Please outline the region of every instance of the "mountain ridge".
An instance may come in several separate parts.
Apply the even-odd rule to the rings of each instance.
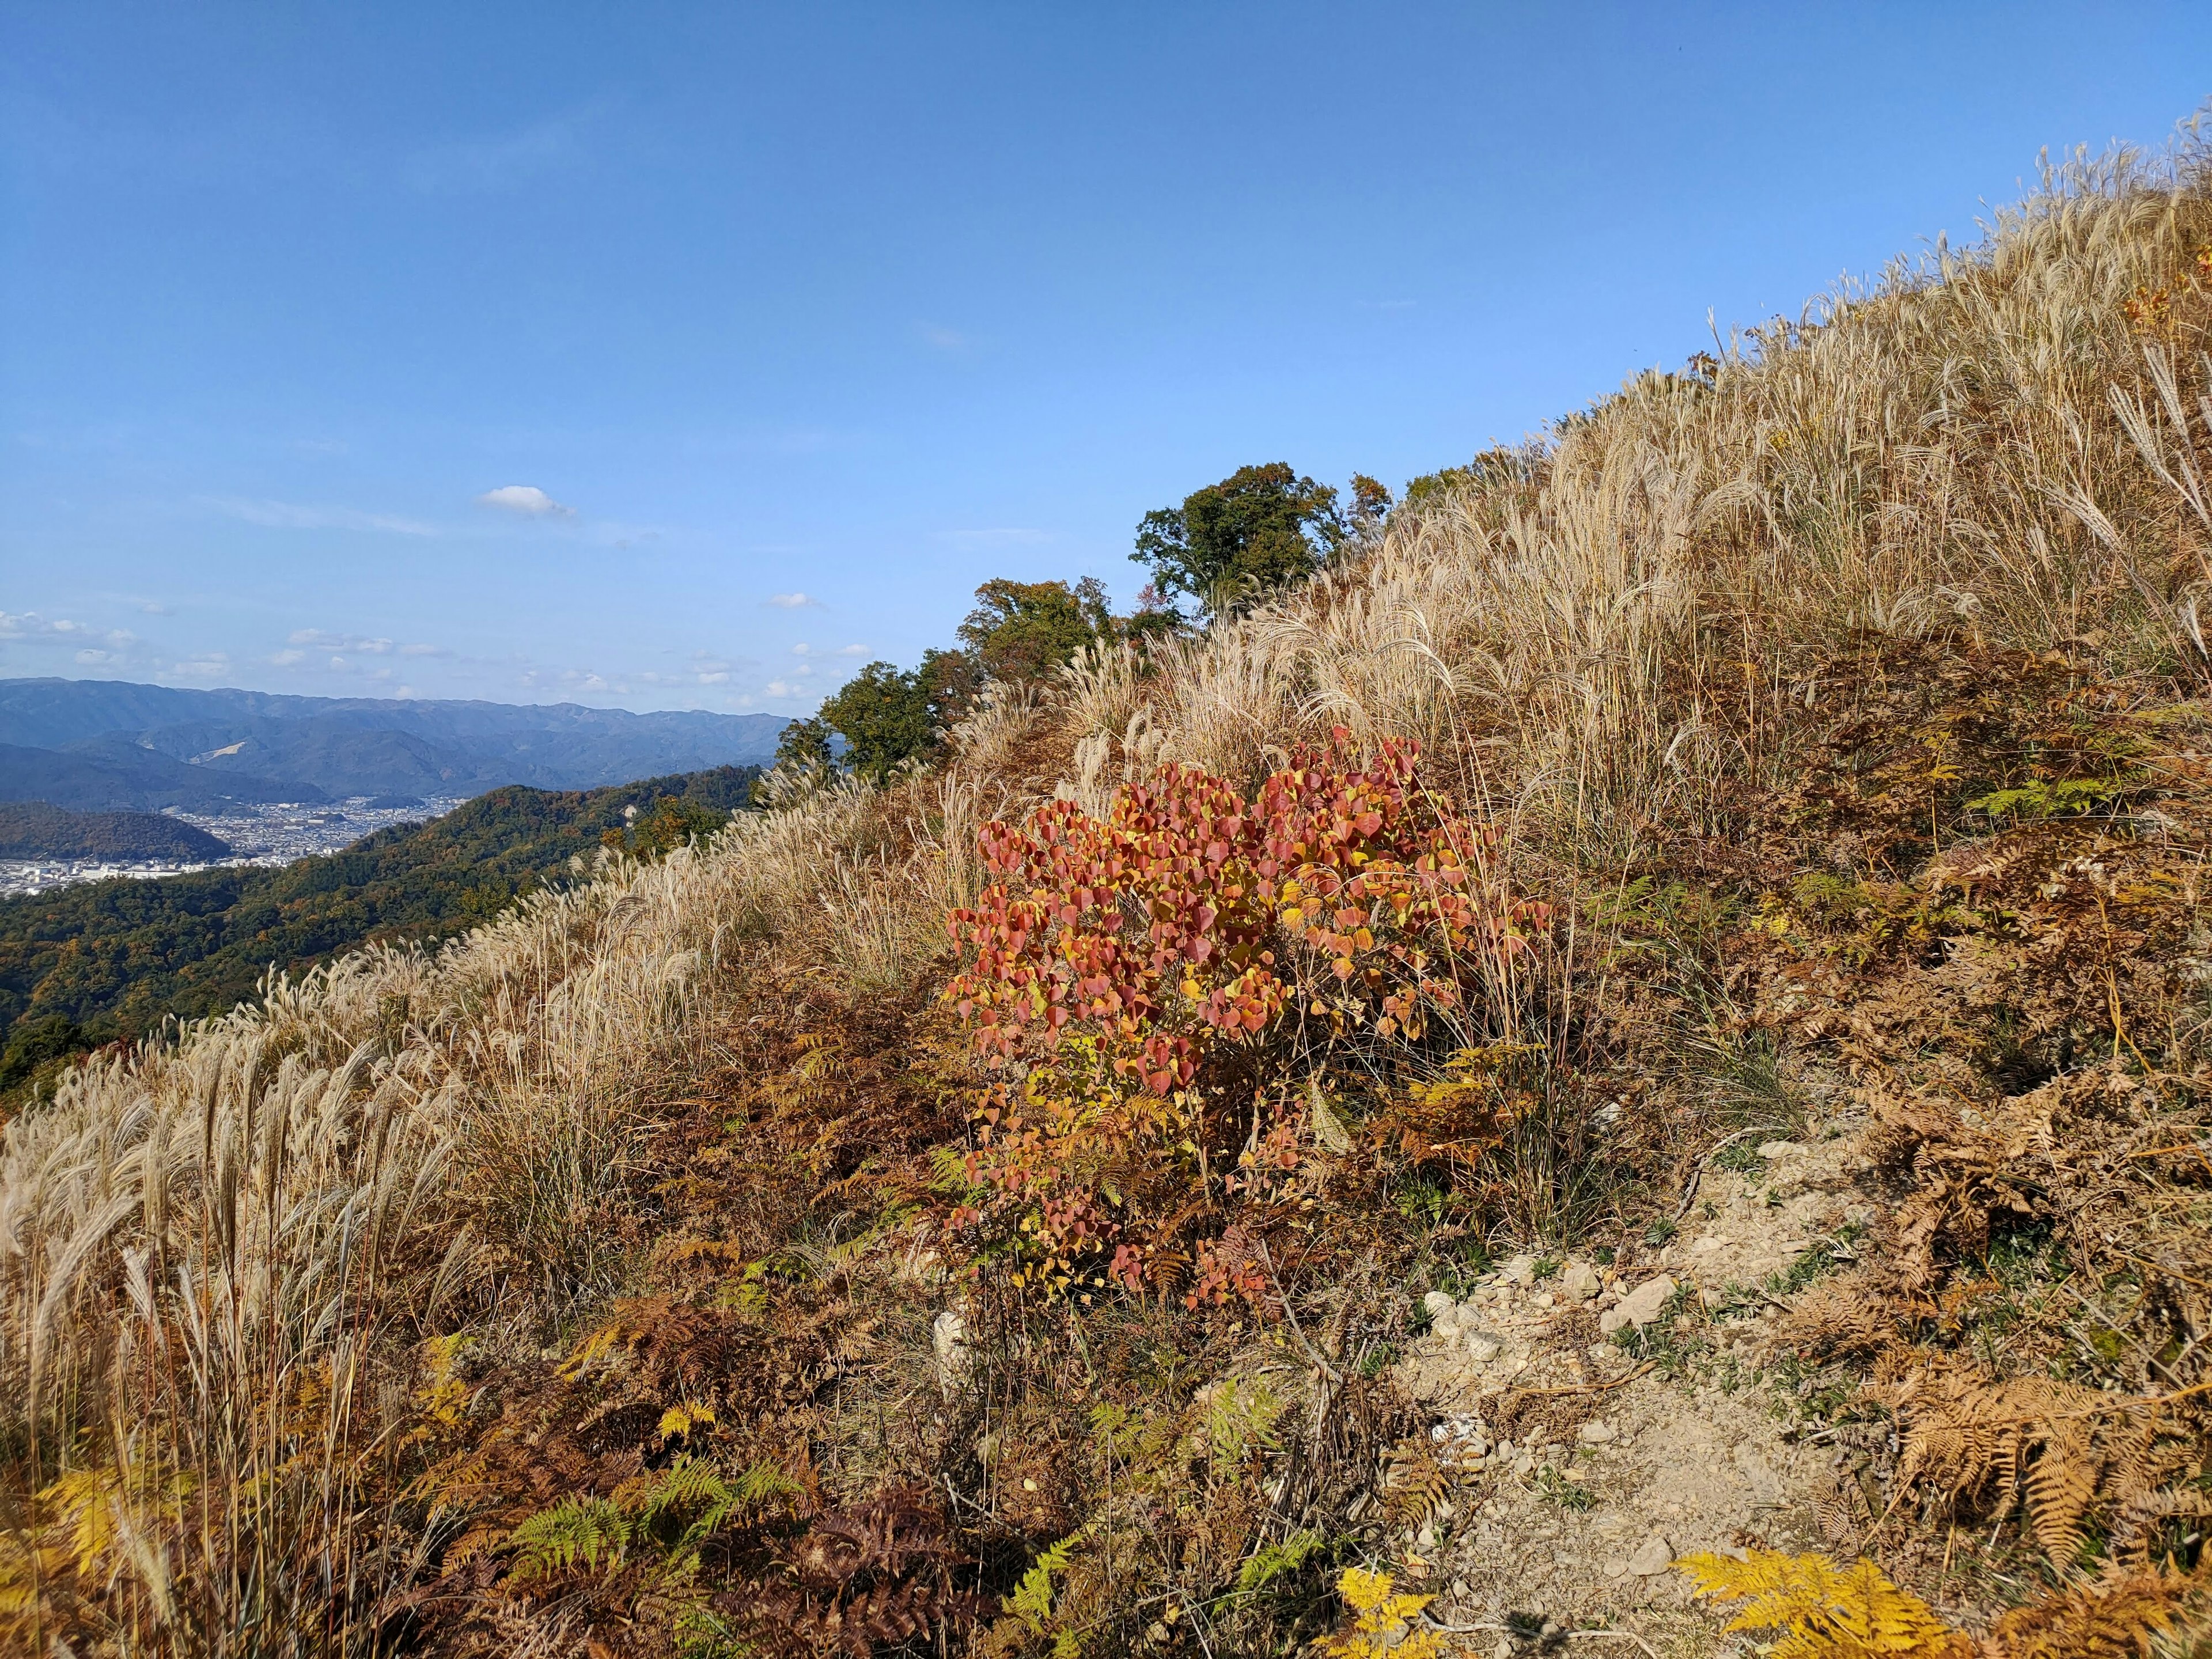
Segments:
[[[139,809],[221,801],[318,800],[363,794],[471,795],[513,783],[554,790],[612,787],[630,780],[770,762],[786,720],[777,715],[595,709],[575,704],[506,704],[470,700],[325,698],[226,689],[206,690],[50,678],[0,680],[0,799],[47,799],[75,810]]]

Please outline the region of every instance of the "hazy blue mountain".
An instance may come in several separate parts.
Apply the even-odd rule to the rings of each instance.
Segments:
[[[281,782],[254,775],[191,766],[158,752],[124,744],[111,752],[76,753],[0,743],[0,801],[42,801],[75,811],[155,811],[171,806],[216,812],[237,805],[276,802],[314,803],[328,799],[325,792],[306,782]]]
[[[785,718],[688,712],[631,713],[571,705],[507,705],[484,702],[312,697],[230,690],[198,690],[52,678],[0,680],[0,745],[62,752],[141,775],[146,755],[224,778],[222,790],[235,795],[258,781],[281,791],[238,798],[308,799],[366,794],[468,796],[513,782],[553,789],[598,788],[637,778],[771,762]],[[58,799],[21,786],[14,763],[0,755],[0,799]],[[136,805],[139,801],[71,799],[64,805]]]

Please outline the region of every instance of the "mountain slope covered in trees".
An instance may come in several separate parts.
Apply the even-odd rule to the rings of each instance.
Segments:
[[[0,1089],[18,1085],[37,1066],[63,1054],[141,1035],[170,1015],[187,1019],[224,1012],[251,997],[271,968],[295,974],[342,952],[386,939],[437,940],[481,923],[544,882],[572,878],[571,860],[594,856],[610,836],[624,849],[655,854],[715,829],[747,800],[757,769],[726,768],[586,792],[547,792],[516,786],[493,791],[428,823],[381,830],[342,852],[276,867],[237,866],[152,879],[118,879],[0,901]]]

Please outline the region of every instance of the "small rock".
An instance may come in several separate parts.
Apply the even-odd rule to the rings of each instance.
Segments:
[[[1763,1158],[1771,1160],[1784,1157],[1805,1150],[1800,1144],[1783,1139],[1778,1139],[1761,1143],[1757,1149],[1759,1156]]]
[[[1465,1578],[1455,1578],[1451,1584],[1450,1592],[1454,1599],[1462,1601],[1470,1594],[1470,1588]]]
[[[951,1393],[967,1377],[970,1368],[971,1354],[963,1317],[955,1310],[947,1310],[939,1313],[932,1327],[932,1343],[937,1381],[941,1391]]]
[[[1698,1255],[1708,1254],[1721,1248],[1727,1241],[1719,1237],[1708,1235],[1699,1237],[1691,1247],[1692,1253]]]
[[[1626,1576],[1627,1570],[1626,1563],[1616,1560],[1605,1565],[1603,1570],[1607,1577],[1617,1579]]]
[[[1501,1345],[1494,1339],[1477,1334],[1468,1338],[1466,1346],[1469,1358],[1475,1364],[1485,1364],[1496,1358],[1501,1349]]]
[[[1534,1257],[1522,1254],[1513,1258],[1501,1269],[1501,1277],[1508,1283],[1525,1287],[1534,1282]]]
[[[1423,1308],[1432,1321],[1439,1317],[1457,1305],[1452,1297],[1442,1291],[1431,1291],[1423,1296]]]
[[[1452,1304],[1434,1316],[1431,1325],[1432,1333],[1448,1340],[1456,1340],[1462,1332],[1462,1310],[1455,1304]]]
[[[1592,1421],[1583,1425],[1578,1432],[1578,1439],[1587,1444],[1603,1444],[1613,1442],[1617,1433],[1611,1425],[1601,1421]]]
[[[1587,1263],[1576,1262],[1567,1267],[1559,1276],[1559,1287],[1571,1300],[1577,1303],[1587,1301],[1598,1293],[1601,1282],[1596,1270]]]
[[[1673,1546],[1665,1537],[1655,1534],[1650,1538],[1628,1559],[1625,1569],[1627,1574],[1643,1577],[1655,1577],[1665,1571],[1671,1566],[1674,1558]]]
[[[1549,1309],[1556,1305],[1556,1300],[1553,1295],[1548,1291],[1537,1294],[1534,1299],[1535,1306],[1543,1309]]]
[[[1601,1328],[1608,1334],[1629,1324],[1640,1328],[1651,1323],[1677,1288],[1676,1281],[1668,1274],[1662,1273],[1638,1286],[1601,1319]]]
[[[1846,1207],[1844,1212],[1844,1218],[1847,1224],[1863,1227],[1870,1226],[1875,1218],[1875,1212],[1872,1206],[1863,1203],[1855,1203]]]

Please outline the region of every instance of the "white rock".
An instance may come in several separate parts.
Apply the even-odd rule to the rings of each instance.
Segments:
[[[1501,1271],[1502,1277],[1507,1283],[1524,1286],[1533,1284],[1534,1279],[1534,1256],[1522,1254],[1511,1259]]]
[[[1425,1294],[1423,1300],[1424,1310],[1432,1321],[1457,1305],[1453,1297],[1443,1291],[1431,1291]]]
[[[1655,1534],[1645,1541],[1630,1558],[1626,1565],[1626,1573],[1643,1577],[1655,1577],[1667,1571],[1671,1566],[1674,1558],[1673,1546],[1665,1537]]]
[[[1564,1293],[1573,1302],[1584,1302],[1597,1295],[1602,1282],[1595,1269],[1589,1264],[1578,1262],[1569,1265],[1559,1276],[1559,1285]]]
[[[1455,1304],[1449,1306],[1432,1318],[1431,1331],[1437,1335],[1449,1340],[1455,1340],[1462,1334],[1463,1312]]]
[[[1495,1359],[1501,1350],[1501,1345],[1495,1339],[1480,1334],[1472,1334],[1468,1337],[1466,1346],[1470,1359],[1477,1364],[1486,1364]]]
[[[1641,1328],[1651,1323],[1679,1286],[1669,1274],[1662,1273],[1639,1285],[1602,1318],[1600,1325],[1609,1333],[1628,1324]]]
[[[1761,1143],[1757,1149],[1760,1157],[1770,1160],[1782,1158],[1805,1150],[1800,1144],[1787,1140],[1778,1139]]]
[[[1583,1425],[1578,1432],[1578,1437],[1583,1443],[1589,1444],[1602,1444],[1613,1442],[1617,1433],[1611,1425],[1601,1421],[1592,1421]]]
[[[965,1379],[970,1368],[971,1356],[963,1316],[948,1309],[938,1316],[932,1327],[932,1340],[937,1380],[941,1391],[951,1392]]]

